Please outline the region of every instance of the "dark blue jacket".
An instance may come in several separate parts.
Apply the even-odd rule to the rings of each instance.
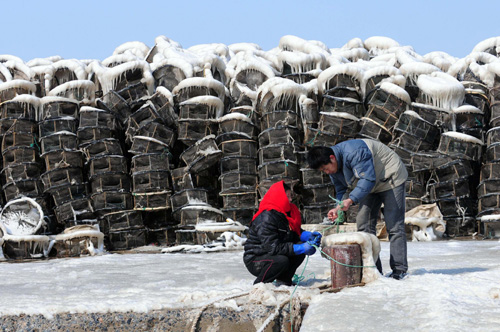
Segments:
[[[368,139],[356,139],[343,142],[331,147],[338,163],[338,168],[337,173],[329,175],[335,187],[337,200],[342,200],[348,189],[353,190],[348,194],[354,203],[358,203],[367,195],[372,192],[380,192],[394,188],[404,183],[407,177],[407,173],[406,168],[397,154],[384,144],[380,142]]]

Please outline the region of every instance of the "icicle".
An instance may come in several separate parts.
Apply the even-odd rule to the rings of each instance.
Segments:
[[[74,73],[78,81],[79,80],[86,80],[87,78],[86,65],[81,62],[81,61],[75,59],[71,59],[69,60],[63,60],[53,63],[52,67],[54,67],[56,72],[61,69],[67,69]]]
[[[330,53],[324,44],[313,41],[307,41],[303,39],[296,36],[290,35],[286,35],[282,37],[281,36],[279,44],[279,48],[284,51],[290,51],[294,52],[297,51],[309,54],[317,53],[326,56]]]
[[[451,76],[445,73],[439,72],[435,72],[429,75],[420,75],[417,81],[417,85],[423,94],[426,102],[431,105],[448,110],[455,108],[461,105],[465,96],[465,88],[461,83]]]
[[[358,67],[351,64],[340,64],[342,65],[333,66],[323,71],[318,77],[318,87],[321,93],[330,89],[329,80],[335,76],[342,74],[352,76],[352,78],[359,82],[361,82],[363,75],[363,71],[358,68]]]
[[[223,101],[225,98],[225,89],[224,85],[220,82],[214,79],[199,77],[195,77],[191,78],[187,78],[183,80],[173,89],[172,94],[177,95],[181,89],[188,89],[195,87],[204,87],[208,88],[213,89],[217,92],[218,97]]]
[[[3,91],[11,89],[18,89],[22,88],[27,90],[33,95],[36,91],[36,85],[33,83],[27,80],[15,79],[16,80],[11,80],[7,82],[3,83],[0,84],[0,91]]]
[[[401,72],[411,83],[411,84],[415,85],[419,75],[424,74],[430,74],[434,72],[441,71],[441,69],[431,64],[423,62],[410,62],[404,64],[399,68]]]

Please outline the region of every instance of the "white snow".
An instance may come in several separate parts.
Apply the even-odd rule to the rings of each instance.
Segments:
[[[407,103],[408,105],[411,104],[411,99],[407,91],[399,86],[395,84],[387,82],[382,82],[380,86],[380,89],[385,91],[396,96],[398,98]]]
[[[358,67],[351,64],[342,64],[340,65],[333,66],[323,71],[318,77],[318,85],[321,92],[323,92],[330,89],[329,80],[335,76],[342,74],[350,76],[359,82],[363,79],[363,71]]]
[[[41,99],[33,95],[26,94],[16,95],[13,99],[10,100],[13,102],[18,102],[22,104],[29,104],[33,106],[36,110],[40,106],[41,100]]]
[[[424,74],[420,75],[417,81],[417,84],[424,96],[427,104],[450,110],[459,106],[462,104],[465,94],[465,88],[460,82],[450,75],[442,72],[434,72],[428,75]]]
[[[402,76],[400,70],[392,66],[385,65],[381,65],[369,69],[364,72],[363,77],[361,84],[361,88],[363,96],[371,91],[366,91],[366,85],[369,80],[374,77],[379,76],[386,76],[386,78],[397,76]],[[404,85],[405,80],[404,76],[402,80],[403,82],[403,87]],[[408,98],[409,100],[409,95]]]
[[[47,96],[40,98],[40,103],[43,107],[43,105],[48,103],[59,102],[72,103],[78,105],[78,102],[74,99],[58,96]]]
[[[215,96],[207,95],[200,95],[202,96],[198,96],[190,98],[183,102],[179,103],[179,106],[190,105],[202,104],[203,105],[209,106],[211,112],[215,113],[216,117],[218,117],[223,113],[224,109],[224,105],[223,101],[219,98]]]
[[[173,89],[172,93],[175,95],[179,93],[183,89],[189,89],[193,87],[205,87],[210,89],[214,89],[220,99],[224,101],[225,95],[225,89],[223,84],[215,79],[203,77],[193,77],[191,78],[187,78],[183,80]]]
[[[20,88],[27,90],[32,93],[36,93],[36,85],[33,83],[29,81],[20,79],[15,79],[7,82],[1,83],[0,84],[0,91],[2,91],[12,89],[22,89]]]
[[[382,36],[375,36],[367,38],[364,42],[364,45],[367,50],[369,50],[370,54],[376,55],[381,54],[385,52],[390,48],[400,46],[398,42],[388,37]]]
[[[482,222],[483,221],[487,221],[500,220],[500,214],[495,214],[491,215],[485,215],[480,218]]]
[[[17,74],[17,75],[20,79],[21,77],[24,79],[25,76],[28,79],[32,77],[33,75],[31,68],[26,65],[23,61],[14,60],[10,60],[3,63],[7,68],[8,68],[14,71],[18,71],[24,74],[23,78],[22,75]]]
[[[139,58],[144,59],[149,51],[149,47],[145,44],[142,42],[136,41],[132,41],[130,42],[126,42],[116,48],[113,53],[114,55],[121,54],[132,54],[138,57]]]
[[[495,50],[498,54],[498,49],[500,45],[500,37],[492,37],[478,43],[473,49],[472,52],[481,52],[485,51],[490,48],[495,48]]]
[[[483,111],[482,111],[476,107],[471,105],[463,105],[461,106],[456,108],[451,111],[454,113],[470,113],[479,114],[483,114]]]
[[[141,70],[142,74],[141,83],[144,83],[147,87],[149,92],[152,93],[154,85],[154,78],[152,75],[149,64],[145,61],[141,60],[134,61],[128,62],[110,68],[103,67],[100,63],[96,62],[91,63],[90,68],[92,70],[96,73],[103,90],[103,95],[114,89],[119,81],[125,76],[128,71]]]
[[[363,269],[362,274],[362,282],[369,283],[379,278],[380,274],[374,266],[380,252],[380,242],[375,235],[364,232],[352,232],[350,233],[344,233],[328,235],[322,239],[322,246],[331,246],[343,244],[358,244],[361,248]]]
[[[9,69],[2,63],[0,63],[0,77],[4,77],[1,79],[0,78],[0,83],[6,81],[11,81],[12,79],[12,74],[11,74]]]
[[[258,90],[258,95],[261,100],[268,94],[266,93],[272,93],[274,97],[272,103],[277,104],[280,99],[285,99],[290,98],[293,96],[299,97],[307,94],[307,90],[302,85],[298,84],[291,80],[286,79],[279,77],[276,77],[269,79],[260,86]]]
[[[283,51],[279,53],[278,58],[280,61],[285,62],[291,66],[292,73],[302,73],[311,71],[315,69],[322,69],[327,66],[327,62],[326,58],[323,54],[319,53],[313,53],[311,54],[294,51],[295,52]]]
[[[359,119],[353,115],[345,112],[338,112],[335,111],[331,112],[320,112],[320,114],[328,116],[341,118],[350,120],[355,121],[359,121]]]
[[[239,120],[244,121],[250,123],[252,123],[251,119],[244,114],[238,112],[234,112],[225,115],[218,119],[218,122],[222,122],[232,120]]]
[[[466,134],[458,132],[449,131],[441,134],[443,136],[447,136],[455,138],[455,139],[480,145],[484,145],[484,143],[479,139],[473,136]]]
[[[67,94],[72,95],[71,90],[79,90],[78,96],[83,93],[82,101],[89,103],[94,101],[95,97],[95,92],[96,88],[94,82],[87,80],[72,80],[57,86],[48,92],[48,96],[57,96],[68,97]]]
[[[150,137],[137,135],[133,137],[133,139],[137,138],[141,140],[145,140],[153,142],[163,146],[168,147],[168,144],[165,143],[157,139]]]
[[[316,286],[329,282],[330,261],[317,254],[310,257],[297,271],[300,275],[305,265],[304,275],[315,274],[302,282],[295,295],[311,300],[300,331],[367,331],[478,331],[496,331],[500,322],[500,261],[498,241],[451,241],[408,242],[409,276],[400,281],[382,277],[362,287],[349,288],[336,293],[319,293]],[[37,261],[14,264],[0,263],[2,301],[0,303],[0,315],[41,314],[49,317],[62,312],[144,312],[163,308],[200,307],[221,298],[250,291],[254,300],[274,306],[282,299],[274,289],[294,291],[291,287],[276,287],[269,285],[251,286],[254,278],[243,265],[241,250],[214,253],[184,254],[153,254],[149,253],[127,254],[112,254],[88,257]],[[385,273],[389,272],[389,242],[382,242],[380,254]]]
[[[448,70],[452,64],[458,60],[458,59],[444,52],[439,51],[436,51],[425,54],[423,57],[424,62],[432,64],[439,68],[444,72],[448,71]]]
[[[341,49],[337,50],[334,52],[332,52],[333,54],[338,55],[351,61],[354,62],[360,59],[367,60],[369,60],[369,52],[364,48],[355,48],[351,49]]]
[[[273,63],[262,57],[258,56],[254,53],[240,52],[233,57],[228,63],[226,70],[226,75],[232,78],[236,77],[240,72],[245,71],[256,71],[261,73],[268,78],[274,77],[280,73],[273,67],[274,65]]]
[[[415,85],[419,75],[424,74],[431,74],[432,72],[441,71],[437,66],[427,63],[423,62],[410,62],[404,64],[399,68],[402,74],[406,77]]]
[[[401,281],[397,281],[387,278],[381,278],[363,287],[350,288],[334,294],[327,294],[315,297],[309,307],[303,321],[301,332],[342,331],[432,331],[436,332],[455,331],[496,331],[500,322],[499,283],[500,273],[498,252],[500,245],[498,241],[437,241],[435,242],[408,242],[409,271],[410,275]],[[381,258],[384,264],[388,260],[389,246],[385,241],[382,245]]]
[[[417,118],[422,121],[426,121],[426,120],[422,118],[419,114],[414,111],[410,110],[403,112],[403,114],[409,116]]]
[[[290,35],[285,35],[280,38],[279,47],[280,49],[285,51],[300,52],[311,54],[316,53],[321,54],[325,56],[330,53],[325,45],[316,41],[308,41],[296,36]]]
[[[73,72],[77,78],[77,80],[85,80],[87,79],[87,75],[86,68],[85,64],[78,60],[74,59],[70,59],[66,60],[61,60],[54,63],[52,65],[55,70],[56,71],[62,69],[67,69]]]

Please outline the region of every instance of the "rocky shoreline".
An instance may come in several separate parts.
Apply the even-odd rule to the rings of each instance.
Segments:
[[[269,321],[266,321],[277,308],[273,306],[259,305],[242,305],[237,310],[230,308],[217,307],[186,309],[169,309],[157,310],[145,313],[128,312],[124,313],[115,312],[107,313],[67,313],[57,314],[50,318],[40,315],[10,315],[0,317],[0,325],[5,332],[16,332],[51,331],[64,332],[69,331],[73,332],[88,331],[100,332],[157,331],[177,331],[181,332],[190,331],[217,331],[221,332],[248,331],[255,331],[267,323],[267,327],[262,330],[267,332],[276,331],[290,331],[287,306],[282,307],[279,314]],[[193,324],[197,325],[193,329]]]

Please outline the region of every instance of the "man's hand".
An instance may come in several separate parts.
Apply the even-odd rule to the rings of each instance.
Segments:
[[[338,217],[338,211],[340,210],[340,206],[338,206],[334,208],[329,211],[327,215],[330,220],[333,221]]]
[[[333,209],[330,210],[327,215],[330,220],[334,221],[337,219],[339,210],[346,211],[349,209],[349,208],[353,203],[352,199],[349,198],[341,202],[343,203],[339,205]]]
[[[342,203],[342,211],[347,211],[352,204],[355,202],[351,201],[353,200],[349,198],[345,200]]]

